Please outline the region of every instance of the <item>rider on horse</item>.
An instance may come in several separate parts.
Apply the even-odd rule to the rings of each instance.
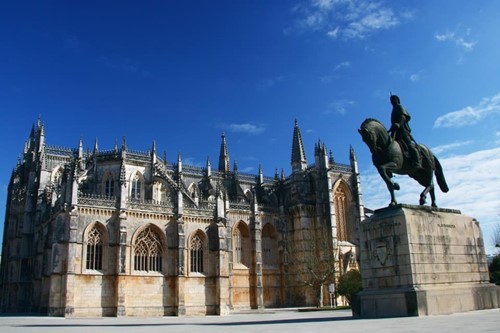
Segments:
[[[411,135],[411,130],[409,126],[409,122],[411,117],[404,107],[400,104],[400,100],[398,96],[391,94],[390,101],[393,106],[391,117],[391,127],[388,131],[393,139],[403,143],[407,148],[410,154],[411,160],[413,163],[413,167],[417,168],[421,168],[421,160],[420,155],[417,149],[416,143]]]

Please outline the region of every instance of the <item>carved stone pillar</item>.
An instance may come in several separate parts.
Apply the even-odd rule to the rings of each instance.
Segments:
[[[116,316],[126,316],[126,292],[125,287],[126,283],[127,267],[126,263],[127,261],[127,229],[125,225],[127,218],[126,212],[122,211],[119,217],[119,234],[117,256],[116,261],[117,259],[116,270],[117,268],[116,285],[117,305]]]

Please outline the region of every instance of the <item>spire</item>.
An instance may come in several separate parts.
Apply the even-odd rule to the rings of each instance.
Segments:
[[[350,161],[351,167],[352,167],[355,174],[358,174],[358,166],[357,159],[354,148],[353,148],[351,144],[350,149]]]
[[[301,135],[297,120],[295,120],[294,133],[293,131],[292,153],[291,162],[292,168],[292,172],[300,171],[304,171],[307,167],[307,162],[304,149]]]
[[[121,154],[123,159],[127,158],[126,157],[127,146],[126,143],[126,138],[127,137],[123,136],[122,146],[122,150]]]
[[[233,169],[234,174],[238,174],[238,165],[236,160],[234,160],[234,164]]]
[[[156,144],[155,140],[153,140],[151,152],[151,158],[152,164],[153,166],[156,162]]]
[[[357,160],[356,156],[355,151],[352,145],[350,145],[350,160],[353,161],[357,161]]]
[[[334,157],[331,149],[329,152],[329,164],[334,164],[335,162]]]
[[[98,145],[98,140],[96,137],[93,150],[93,155],[96,155],[97,154],[99,150]]]
[[[264,183],[264,179],[262,166],[263,165],[259,164],[259,170],[258,174],[259,184],[263,184]]]
[[[182,172],[182,159],[180,151],[178,154],[178,159],[177,170],[180,175]]]
[[[283,182],[286,178],[285,173],[283,167],[281,170],[281,179]]]
[[[226,140],[225,134],[223,133],[221,137],[221,145],[219,159],[219,166],[218,168],[220,173],[229,173],[230,171],[230,162],[229,157]]]
[[[207,177],[211,177],[211,165],[210,158],[208,155],[206,165],[207,173]]]
[[[78,152],[78,158],[82,158],[83,156],[83,139],[81,136],[80,138]]]
[[[37,130],[39,131],[43,125],[42,126],[41,115],[39,115],[37,121]]]
[[[45,133],[44,126],[42,123],[39,128],[39,134],[38,151],[40,152],[45,144]]]

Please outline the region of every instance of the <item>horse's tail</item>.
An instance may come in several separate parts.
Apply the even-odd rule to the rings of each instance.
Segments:
[[[442,167],[437,157],[435,156],[434,155],[435,169],[435,174],[437,181],[438,184],[441,190],[441,191],[445,193],[449,191],[449,188],[446,182],[446,181]]]

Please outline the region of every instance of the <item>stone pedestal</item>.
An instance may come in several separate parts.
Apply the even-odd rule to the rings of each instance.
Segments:
[[[393,207],[377,210],[374,215],[361,224],[360,237],[361,271],[363,282],[363,291],[359,294],[353,311],[355,316],[369,318],[436,315],[500,307],[496,286],[490,283],[482,235],[477,221],[470,217],[463,215],[458,210],[434,209],[424,206],[397,205]]]

